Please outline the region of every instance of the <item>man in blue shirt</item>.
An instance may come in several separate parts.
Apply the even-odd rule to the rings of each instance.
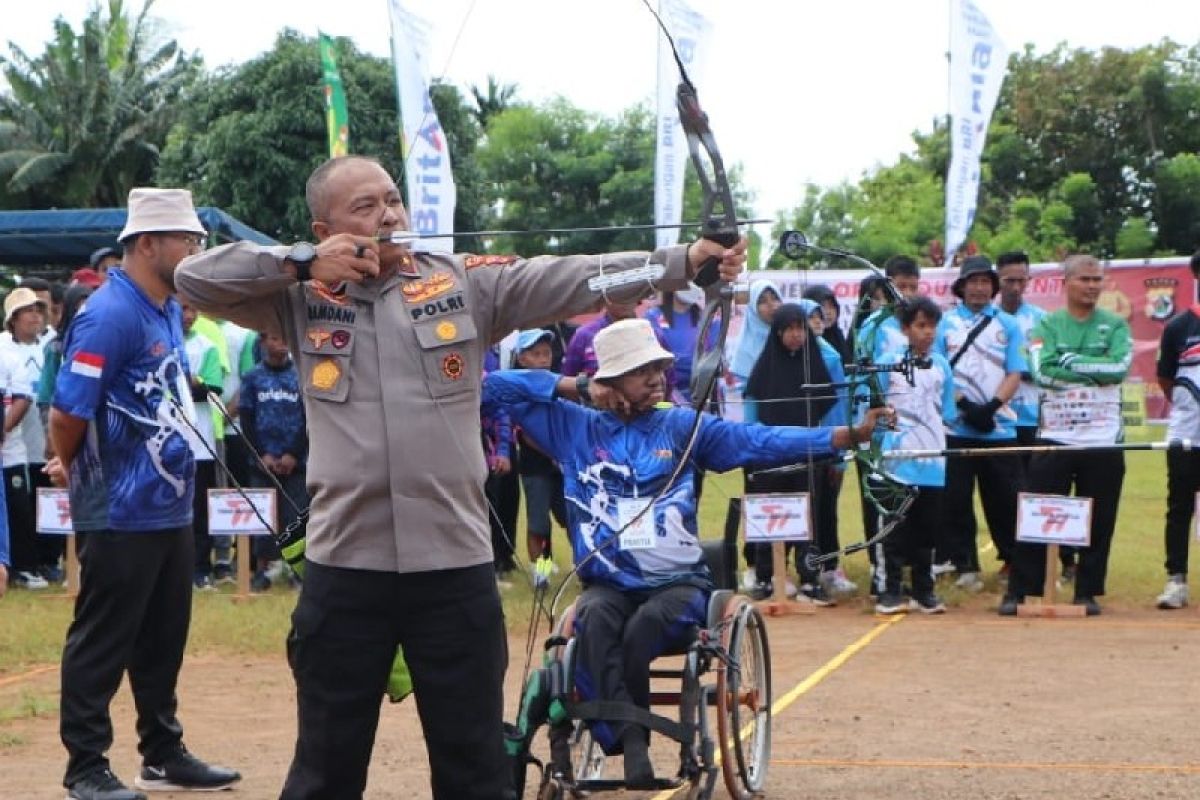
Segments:
[[[676,470],[686,450],[695,415],[689,408],[659,407],[669,392],[664,372],[674,356],[660,345],[646,319],[617,321],[598,333],[593,342],[598,368],[591,381],[535,370],[499,371],[486,376],[483,392],[483,405],[503,404],[528,437],[561,465],[564,476],[569,535],[583,589],[576,609],[577,660],[576,685],[582,699],[627,702],[649,707],[649,662],[705,622],[704,611],[713,584],[698,541],[694,469]],[[891,408],[872,409],[859,427],[811,428],[733,423],[705,414],[689,456],[702,469],[725,471],[736,467],[777,465],[814,455],[832,455],[869,437],[877,421],[894,419]],[[654,788],[654,774],[647,754],[648,732],[641,725],[600,722],[592,730],[607,753],[624,752],[625,783],[628,789]],[[604,413],[569,401],[590,395],[598,404],[619,410]]]
[[[992,304],[992,299],[999,291],[999,278],[986,255],[966,258],[951,290],[962,301],[943,316],[935,336],[934,351],[947,359],[953,370],[958,419],[947,427],[949,448],[997,447],[1014,444],[1016,416],[1008,405],[1028,368],[1023,352],[1024,337],[1015,319]],[[944,504],[945,524],[937,548],[939,561],[951,560],[958,575],[955,586],[972,592],[982,589],[973,504],[974,486],[978,478],[981,502],[998,557],[1007,565],[1010,561],[1015,537],[1017,493],[1022,479],[1022,465],[1018,456],[1000,455],[983,458],[953,458],[948,462]]]
[[[203,763],[184,748],[175,691],[190,622],[193,559],[192,512],[195,467],[190,442],[195,434],[195,412],[190,395],[180,307],[174,298],[174,268],[185,256],[202,248],[205,235],[186,190],[135,189],[130,193],[128,222],[119,239],[125,248],[124,267],[110,269],[108,281],[94,293],[69,330],[50,415],[50,435],[56,456],[45,468],[57,485],[68,486],[81,567],[80,591],[63,652],[60,733],[69,756],[64,782],[70,800],[137,800],[145,795],[127,788],[112,772],[106,755],[113,738],[109,704],[127,671],[135,703],[143,767],[136,784],[147,790],[217,790],[241,779],[237,772]]]

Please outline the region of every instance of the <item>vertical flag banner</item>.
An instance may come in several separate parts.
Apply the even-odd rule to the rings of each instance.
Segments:
[[[428,235],[453,233],[456,190],[452,172],[447,141],[432,103],[428,88],[428,71],[425,60],[429,49],[429,24],[404,9],[399,0],[389,0],[389,14],[391,22],[391,44],[401,122],[401,137],[411,230]],[[415,250],[450,252],[453,248],[453,238],[415,240],[410,247]]]
[[[684,182],[689,156],[687,144],[680,124],[676,107],[676,90],[680,77],[666,37],[659,35],[657,66],[657,136],[654,207],[656,225],[678,225],[681,221]],[[683,0],[660,0],[659,13],[675,39],[681,59],[688,72],[698,84],[703,85],[702,75],[703,67],[701,56],[706,51],[711,28],[707,20],[688,6]],[[656,233],[656,247],[675,245],[679,236],[679,229],[658,229]]]
[[[344,89],[336,61],[333,38],[323,33],[319,35],[319,46],[322,70],[327,120],[329,151],[330,157],[346,156],[349,151],[349,137],[348,112]]]
[[[1005,73],[1008,52],[986,17],[971,0],[952,0],[950,33],[950,97],[952,157],[946,181],[946,263],[951,265],[955,253],[966,240],[975,215],[980,183],[980,165],[987,129]]]

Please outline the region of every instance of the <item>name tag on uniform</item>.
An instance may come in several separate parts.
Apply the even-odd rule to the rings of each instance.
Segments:
[[[652,499],[634,499],[625,498],[617,500],[618,526],[624,531],[620,535],[620,550],[642,550],[654,548],[656,539],[654,512],[653,508],[647,509]]]

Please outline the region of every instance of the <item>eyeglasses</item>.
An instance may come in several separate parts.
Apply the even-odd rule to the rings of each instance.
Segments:
[[[179,232],[169,232],[161,235],[183,241],[189,250],[204,250],[207,243],[207,238],[202,235]]]

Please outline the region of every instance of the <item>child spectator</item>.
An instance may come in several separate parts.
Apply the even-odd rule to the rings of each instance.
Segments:
[[[539,558],[551,556],[551,514],[560,526],[565,527],[566,521],[563,476],[556,462],[536,446],[518,428],[517,433],[517,464],[526,504],[527,548],[529,560],[537,578],[536,563]],[[515,353],[516,366],[526,369],[550,369],[553,360],[552,345],[553,331],[541,329],[533,329],[520,332]]]
[[[494,408],[485,413],[481,408],[481,429],[488,476],[485,482],[485,493],[488,505],[495,568],[500,585],[504,588],[510,586],[506,576],[516,569],[513,538],[520,509],[520,481],[513,467],[514,439],[508,412],[502,408]],[[485,359],[484,375],[499,368],[498,348],[493,346]]]
[[[264,488],[276,486],[271,475],[282,485],[285,496],[278,498],[279,519],[284,529],[297,519],[296,508],[307,508],[309,501],[306,489],[306,468],[308,445],[304,411],[297,370],[282,336],[266,332],[260,339],[264,360],[243,376],[239,388],[239,418],[242,433],[262,461],[261,466],[253,453],[247,453],[249,485]],[[255,571],[251,581],[253,591],[265,591],[271,587],[270,566],[281,557],[271,537],[256,536],[252,542]]]
[[[195,485],[193,511],[193,527],[196,546],[195,575],[194,582],[197,589],[212,589],[215,582],[234,582],[232,566],[229,560],[229,544],[225,544],[214,566],[212,559],[215,542],[208,532],[208,490],[216,485],[215,453],[216,443],[212,408],[206,397],[210,391],[219,396],[222,390],[225,374],[218,350],[208,338],[195,330],[197,310],[184,302],[182,308],[182,323],[185,336],[185,353],[188,360],[190,385],[196,413],[195,429],[189,437],[195,461]],[[203,441],[195,440],[197,432]]]
[[[932,565],[935,529],[939,526],[946,467],[944,457],[893,461],[888,467],[889,473],[902,482],[919,487],[919,494],[909,512],[877,548],[875,577],[877,595],[876,612],[884,614],[903,613],[911,608],[927,614],[944,614],[945,606],[935,593]],[[907,351],[884,354],[879,364],[897,364],[907,357],[931,359],[932,367],[915,369],[911,381],[890,372],[879,373],[881,390],[897,413],[897,430],[884,432],[883,449],[943,449],[947,446],[944,424],[953,422],[957,416],[952,369],[944,356],[931,351],[942,312],[929,297],[919,296],[906,300],[896,311],[896,318],[909,343]],[[906,604],[901,596],[902,570],[906,562],[911,568],[912,600]]]

